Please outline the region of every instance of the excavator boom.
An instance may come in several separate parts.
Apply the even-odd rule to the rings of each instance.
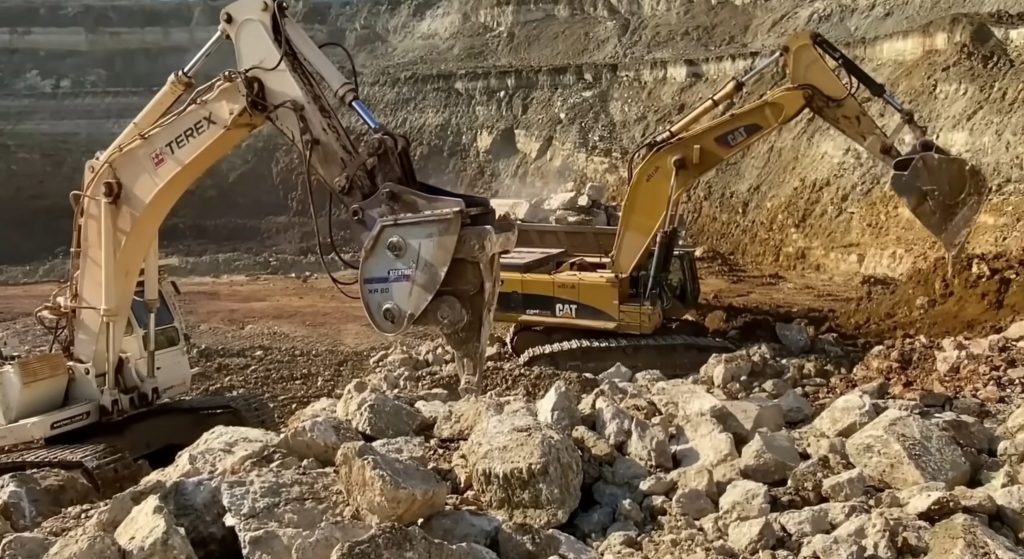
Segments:
[[[790,38],[784,47],[743,77],[732,79],[718,92],[641,148],[648,154],[637,169],[631,173],[614,252],[612,270],[625,275],[633,272],[661,229],[671,224],[671,213],[679,196],[707,172],[808,110],[834,127],[892,170],[890,186],[917,219],[951,254],[960,251],[987,195],[987,182],[976,167],[944,150],[926,137],[926,131],[895,96],[820,34],[805,31]],[[701,121],[719,107],[732,102],[752,80],[781,61],[789,82],[761,99],[700,125]],[[828,63],[827,58],[899,114],[900,124],[890,133],[885,133]],[[913,146],[904,155],[894,144],[903,129],[908,127],[914,138]]]

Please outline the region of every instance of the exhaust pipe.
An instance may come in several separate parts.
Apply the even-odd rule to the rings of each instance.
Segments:
[[[911,153],[898,158],[893,162],[890,186],[897,195],[901,197],[918,221],[935,237],[941,242],[948,254],[955,255],[961,251],[988,195],[989,188],[986,179],[978,169],[962,158],[954,156],[931,140],[926,138],[918,141]]]

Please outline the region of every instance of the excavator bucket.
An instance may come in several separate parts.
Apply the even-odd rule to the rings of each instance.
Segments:
[[[954,156],[927,138],[919,141],[911,153],[897,158],[893,164],[893,173],[890,179],[891,187],[905,202],[917,219],[941,242],[948,253],[955,254],[961,250],[988,195],[988,184],[980,170],[962,158]]]

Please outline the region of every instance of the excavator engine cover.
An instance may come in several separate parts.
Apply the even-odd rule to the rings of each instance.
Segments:
[[[954,156],[928,139],[920,140],[912,153],[897,158],[893,163],[893,173],[890,179],[891,187],[905,202],[914,215],[943,245],[949,253],[956,254],[961,250],[988,194],[988,185],[980,170],[962,158]]]

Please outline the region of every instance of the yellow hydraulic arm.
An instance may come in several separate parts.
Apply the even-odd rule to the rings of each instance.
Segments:
[[[793,35],[783,48],[744,76],[730,80],[721,90],[641,148],[648,150],[645,158],[631,174],[612,256],[612,272],[628,277],[644,258],[659,232],[674,226],[673,211],[681,195],[707,172],[809,109],[894,170],[891,187],[905,201],[919,221],[952,252],[959,249],[982,203],[985,186],[979,172],[961,159],[953,157],[925,137],[925,131],[895,97],[823,37],[810,31]],[[763,98],[697,127],[699,121],[736,97],[752,79],[782,60],[789,82]],[[824,58],[832,58],[847,73],[901,114],[901,125],[886,135]],[[893,141],[904,127],[909,127],[915,139],[915,149],[905,156],[895,148]]]

